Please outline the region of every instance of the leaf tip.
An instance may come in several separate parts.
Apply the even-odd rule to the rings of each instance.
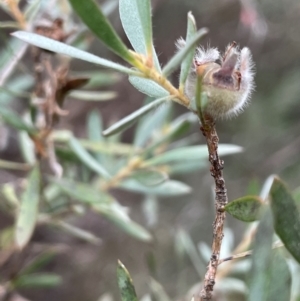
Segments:
[[[192,11],[189,11],[187,17],[188,15],[188,19],[190,19],[195,26],[196,24],[196,22],[193,13],[192,15]]]
[[[120,259],[118,259],[117,262],[119,267],[124,268],[125,268],[124,264],[122,263]]]

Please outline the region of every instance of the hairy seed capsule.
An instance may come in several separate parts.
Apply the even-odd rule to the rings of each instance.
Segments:
[[[237,115],[242,111],[249,101],[250,95],[254,88],[254,75],[252,57],[249,49],[245,47],[240,51],[235,42],[227,47],[224,55],[222,57],[216,48],[210,48],[206,50],[202,48],[198,48],[185,86],[185,94],[191,99],[191,109],[195,109],[195,93],[197,77],[202,77],[202,91],[206,93],[208,100],[204,108],[202,113],[215,119],[227,117],[231,117]],[[178,45],[183,45],[181,41]]]

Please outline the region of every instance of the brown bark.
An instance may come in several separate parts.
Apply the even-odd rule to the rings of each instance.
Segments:
[[[208,265],[206,274],[204,280],[204,284],[203,288],[200,293],[200,300],[203,301],[207,300],[211,300],[219,261],[220,257],[220,253],[222,241],[224,235],[223,232],[225,217],[225,205],[228,203],[227,192],[225,185],[225,181],[223,177],[223,169],[224,161],[219,158],[218,151],[218,145],[219,139],[216,131],[214,122],[208,120],[205,125],[201,127],[201,130],[206,139],[207,144],[209,153],[209,160],[211,164],[210,170],[211,174],[215,181],[215,201],[216,213],[215,220],[213,224],[213,231],[212,254]]]

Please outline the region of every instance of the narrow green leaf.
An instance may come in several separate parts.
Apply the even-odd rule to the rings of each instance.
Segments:
[[[129,273],[125,266],[124,266],[120,260],[118,260],[117,276],[118,280],[118,284],[121,296],[122,301],[138,301],[137,297],[133,283],[133,282]]]
[[[144,155],[147,155],[161,145],[168,142],[176,139],[185,134],[191,127],[195,122],[199,122],[197,117],[192,113],[185,113],[177,118],[173,121],[165,128],[164,129],[163,133],[155,139],[154,138],[153,143],[148,146],[145,151]]]
[[[190,236],[185,230],[181,229],[176,233],[176,237],[179,243],[189,257],[196,271],[201,278],[205,275],[205,264],[199,255],[199,254]]]
[[[196,32],[194,36],[187,42],[185,46],[176,53],[169,61],[163,69],[162,71],[164,75],[166,77],[176,70],[176,69],[191,51],[193,52],[197,43],[198,43],[203,36],[207,34],[208,30],[204,28]]]
[[[75,12],[79,15],[82,20],[93,33],[113,51],[125,60],[130,63],[131,63],[133,59],[132,56],[127,48],[113,28],[108,20],[104,15],[99,7],[94,0],[84,0],[86,1],[78,0],[69,0]]]
[[[116,97],[117,95],[117,93],[112,91],[104,91],[100,92],[96,91],[78,90],[72,90],[70,94],[68,96],[72,98],[74,98],[85,101],[107,101],[112,99]]]
[[[297,187],[293,192],[292,194],[293,198],[294,199],[296,204],[299,209],[300,207],[300,187]]]
[[[93,142],[99,142],[104,141],[104,139],[102,135],[102,132],[103,128],[101,115],[97,112],[96,111],[92,111],[88,116],[87,129],[89,140],[91,140]]]
[[[124,181],[123,181],[120,187],[125,189],[131,191],[142,193],[168,197],[169,196],[175,196],[184,195],[189,193],[192,191],[191,187],[181,182],[173,180],[168,180],[163,183],[153,187],[147,187],[143,185],[132,179],[128,179]]]
[[[151,10],[151,2],[152,1],[148,0],[143,1],[135,0],[136,1],[141,22],[146,45],[147,53],[150,56],[152,56],[152,52],[153,48],[152,47],[153,43],[152,38],[152,29]]]
[[[27,132],[23,131],[19,131],[19,143],[21,151],[24,161],[31,165],[33,165],[34,164],[36,160],[35,155],[35,147],[33,142],[30,138]]]
[[[276,301],[291,300],[291,286],[292,282],[291,273],[285,259],[280,250],[275,250],[277,251],[272,251],[271,256],[271,263],[269,269],[270,277],[269,275],[270,282],[269,280],[269,285],[267,301]]]
[[[92,205],[102,203],[109,204],[114,201],[113,200],[111,196],[94,188],[92,185],[73,181],[68,179],[52,179],[53,182],[65,193],[71,197],[81,202],[83,202]]]
[[[259,219],[260,217],[260,211],[263,205],[263,201],[259,197],[255,196],[246,196],[232,201],[225,206],[225,211],[232,215],[234,217],[240,220],[247,222],[251,222]]]
[[[20,27],[18,23],[17,22],[5,21],[4,22],[0,22],[0,28],[13,28],[18,29]]]
[[[131,114],[122,119],[103,132],[104,137],[105,136],[109,136],[123,131],[135,123],[138,119],[152,110],[156,108],[166,102],[170,99],[169,96],[167,97],[160,98],[148,104],[137,110]]]
[[[18,289],[25,288],[48,288],[55,287],[61,284],[62,280],[61,276],[51,273],[35,273],[37,274],[22,275],[18,277],[14,282],[13,280],[13,286]]]
[[[271,198],[271,206],[273,214],[274,220],[274,227],[277,234],[283,242],[285,246],[296,260],[300,263],[300,254],[299,250],[300,246],[300,215],[294,200],[284,184],[279,178],[275,178],[270,192]]]
[[[72,73],[75,77],[82,78],[89,78],[89,79],[88,83],[83,87],[87,88],[96,88],[98,89],[105,86],[112,85],[116,83],[121,79],[121,75],[120,74],[113,71],[101,71],[90,70],[86,71],[81,71]]]
[[[112,156],[114,155],[118,155],[125,156],[131,154],[134,150],[134,146],[133,148],[130,144],[120,143],[115,143],[107,141],[108,142],[99,141],[99,142],[88,140],[80,140],[80,143],[88,150],[93,152],[97,152],[110,155]]]
[[[266,200],[264,201],[268,200],[270,193],[271,188],[275,177],[277,176],[275,175],[270,175],[265,181],[259,195],[261,199]]]
[[[7,251],[7,254],[12,254],[15,252],[14,243],[14,231],[13,227],[9,227],[11,226],[4,228],[1,229],[0,236],[0,249],[2,254],[6,253]]]
[[[143,201],[142,206],[142,211],[145,217],[146,223],[148,227],[149,228],[153,228],[158,223],[159,207],[159,203],[158,198],[152,195],[146,195]]]
[[[171,301],[171,299],[166,292],[164,288],[159,282],[152,278],[150,278],[150,281],[149,286],[151,291],[151,295],[152,295],[154,300],[159,301]]]
[[[200,119],[201,124],[204,124],[204,120],[202,106],[202,78],[199,76],[197,76],[196,83],[195,101],[196,106],[196,110]]]
[[[102,144],[105,144],[105,149],[107,149],[107,146],[102,135],[103,127],[102,123],[102,119],[101,114],[95,111],[93,111],[89,114],[87,122],[87,129],[88,137],[91,142],[99,143],[100,142],[105,142]],[[98,162],[103,163],[105,158],[101,153],[98,153],[94,154]]]
[[[99,57],[90,53],[81,50],[63,43],[59,42],[37,34],[23,31],[18,31],[11,34],[21,40],[43,49],[70,56],[71,57],[86,61],[92,63],[100,65],[107,68],[113,69],[117,71],[131,75],[139,75],[140,73],[116,63]]]
[[[101,243],[101,239],[93,234],[92,233],[60,220],[56,220],[58,221],[51,221],[50,224],[60,229],[70,235],[74,236],[74,237],[92,244],[97,245],[99,246]]]
[[[21,203],[19,212],[17,218],[16,222],[15,235],[15,241],[16,245],[20,250],[26,246],[30,239],[34,230],[37,219],[40,191],[40,176],[39,167],[37,164],[30,173],[28,178],[28,182],[24,192],[21,198]]]
[[[13,183],[7,183],[2,185],[1,185],[0,189],[1,203],[1,209],[5,208],[4,209],[5,211],[14,212],[18,209],[19,209],[20,202],[17,196],[15,187]]]
[[[178,161],[178,162],[194,160],[200,161],[201,160],[208,160],[208,151],[206,145],[201,145],[199,146],[193,146],[183,147],[178,149],[174,149],[166,152],[151,159],[145,162],[145,165],[148,166],[162,164],[167,164],[173,161]],[[222,156],[242,152],[242,147],[234,145],[228,144],[219,144],[219,154]]]
[[[204,169],[208,164],[207,162],[194,160],[189,160],[191,161],[186,161],[182,163],[172,163],[172,164],[168,166],[168,174],[173,175],[181,175],[187,173],[191,173],[200,170]]]
[[[44,267],[53,260],[56,254],[56,252],[52,250],[48,250],[44,252],[43,252],[35,257],[33,260],[20,271],[19,275],[31,274]]]
[[[0,115],[5,123],[18,130],[23,130],[30,134],[35,134],[37,131],[34,127],[23,120],[21,116],[18,115],[14,112],[6,107],[0,106]]]
[[[184,59],[181,64],[180,77],[180,88],[183,89],[186,80],[190,70],[195,52],[195,48],[192,48],[190,52],[188,53]],[[186,38],[186,42],[189,42],[195,34],[197,29],[196,26],[196,22],[191,12],[189,12],[188,15],[187,29]]]
[[[18,75],[20,76],[16,76],[8,81],[5,87],[0,87],[0,102],[2,106],[2,104],[6,104],[8,103],[16,98],[16,96],[23,97],[25,96],[26,90],[32,86],[33,84],[33,78],[25,75]],[[17,41],[21,43],[23,42],[21,41]],[[1,62],[0,65],[1,67]],[[9,93],[12,92],[14,93]]]
[[[132,178],[136,180],[140,183],[146,186],[155,186],[161,184],[166,181],[168,180],[168,175],[165,173],[157,170],[147,169],[142,169],[132,173],[130,176],[130,178]]]
[[[137,0],[119,0],[119,8],[120,16],[124,30],[126,34],[134,49],[139,53],[147,55],[151,55],[152,49],[152,33],[151,14],[151,10],[150,1],[148,0],[141,1]]]
[[[173,106],[173,102],[168,102],[168,103],[161,107],[155,111],[150,113],[143,117],[139,120],[135,134],[134,141],[134,146],[137,147],[144,147],[145,144],[150,140],[153,135],[157,133],[163,126],[166,122],[171,111]]]
[[[127,208],[122,206],[116,201],[112,202],[114,203],[108,204],[103,204],[93,205],[93,209],[98,212],[107,219],[109,220],[126,233],[140,240],[145,241],[149,241],[152,239],[151,235],[148,231],[138,224],[134,222],[130,219],[128,215]]]
[[[249,282],[249,294],[248,301],[267,301],[268,288],[269,282],[269,276],[268,269],[270,265],[271,260],[272,244],[273,228],[272,223],[272,215],[269,208],[265,208],[262,218],[257,230],[253,251],[252,260],[252,265],[250,273]]]
[[[1,48],[3,49],[0,54],[0,64],[1,68],[0,73],[0,87],[2,87],[11,75],[19,61],[22,58],[26,51],[28,46],[21,42],[14,39],[8,39],[10,40],[6,42],[6,47]]]
[[[100,163],[89,154],[75,137],[71,137],[68,143],[70,148],[81,161],[84,164],[92,170],[107,179],[111,177],[108,172],[104,169]]]
[[[0,158],[0,169],[5,169],[18,170],[27,171],[32,167],[28,164],[20,163],[8,161],[6,160],[1,160]]]
[[[129,76],[129,82],[138,90],[142,93],[154,98],[159,98],[164,97],[170,95],[169,92],[153,81],[152,80],[136,76]]]
[[[39,0],[32,0],[34,1],[30,1],[24,10],[24,16],[28,22],[29,23],[34,19],[38,12],[41,6],[41,1]]]

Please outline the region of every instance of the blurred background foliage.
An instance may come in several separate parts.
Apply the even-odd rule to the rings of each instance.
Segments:
[[[174,172],[171,178],[186,184],[184,192],[193,192],[179,196],[165,197],[139,194],[114,188],[112,194],[122,206],[130,208],[130,217],[145,228],[144,239],[150,232],[153,237],[151,242],[140,241],[122,231],[90,207],[80,206],[76,203],[70,203],[68,209],[73,213],[47,227],[47,218],[39,217],[39,223],[29,244],[21,253],[13,254],[2,252],[0,258],[1,282],[18,273],[13,284],[21,295],[30,300],[106,300],[119,299],[115,272],[117,259],[121,259],[131,272],[138,295],[147,299],[150,285],[153,300],[190,300],[192,288],[199,283],[199,276],[203,276],[208,258],[214,212],[212,180],[204,158],[192,172]],[[152,4],[154,42],[161,64],[166,63],[175,52],[174,42],[181,36],[185,36],[187,12],[192,11],[199,27],[208,27],[210,32],[201,43],[222,49],[233,40],[251,49],[256,66],[256,89],[249,108],[237,118],[227,121],[219,121],[217,127],[221,143],[237,145],[244,147],[244,152],[226,157],[224,173],[230,200],[249,194],[259,194],[266,178],[271,174],[277,174],[294,190],[299,186],[300,150],[299,130],[300,60],[300,3],[296,0],[279,1],[229,0],[200,1],[154,0]],[[137,141],[138,130],[142,123],[127,130],[124,134],[101,141],[99,124],[103,121],[103,129],[140,107],[146,98],[131,86],[126,77],[81,61],[71,60],[71,75],[93,77],[84,91],[93,91],[80,97],[79,90],[67,99],[64,108],[70,113],[59,120],[56,129],[69,132],[56,132],[60,147],[57,154],[69,176],[86,183],[93,179],[91,171],[75,156],[70,156],[70,133],[79,139],[74,142],[85,146],[89,151],[93,151],[93,146],[88,147],[88,141],[98,140],[99,153],[93,153],[110,171],[123,165],[127,154],[131,154],[130,145]],[[28,166],[24,164],[7,166],[1,161],[0,177],[1,189],[1,209],[0,216],[1,238],[0,245],[3,252],[9,244],[13,222],[11,214],[23,188]],[[28,50],[23,59],[18,63],[8,81],[0,85],[0,106],[8,105],[21,114],[28,108],[34,77],[30,52]],[[67,32],[73,30],[76,22],[77,38],[72,44],[117,62],[121,61],[109,51],[87,31],[83,29],[65,1],[50,0],[47,4],[51,9],[37,13],[31,22],[35,22],[37,17],[64,18]],[[246,300],[244,296],[246,288],[242,280],[249,268],[248,258],[231,267],[233,277],[223,278],[217,290],[217,300]],[[20,149],[20,141],[25,141],[17,131],[2,122],[0,126],[0,142],[1,160],[17,162],[30,162],[30,156]],[[175,118],[186,113],[186,109],[173,103],[171,108],[163,107],[142,119],[151,134],[149,126],[157,126],[158,130],[152,138],[154,142],[165,136]],[[4,1],[0,13],[0,36],[1,46],[0,69],[4,70],[10,56],[23,43],[18,41],[9,42],[9,33],[15,30],[5,26],[14,19],[6,12]],[[224,244],[221,257],[229,256],[242,239],[248,225],[229,216],[226,225]],[[178,147],[187,144],[205,144],[198,129],[200,125],[189,115],[185,115],[184,120],[190,120],[189,125],[171,146]],[[117,31],[130,48],[121,26],[116,1],[110,0],[101,3]],[[87,193],[84,187],[68,182],[62,182],[61,189],[66,193],[58,200],[64,204],[69,202],[75,187],[82,190],[83,200]],[[56,198],[55,186],[48,186],[48,198]],[[40,210],[44,213],[57,209],[47,206],[47,201]],[[19,1],[22,9],[36,1]],[[232,287],[236,291],[224,296],[224,288]],[[98,99],[101,94],[106,101],[92,101],[93,94]],[[173,75],[173,83],[178,81],[178,73]],[[107,148],[108,142],[114,145],[115,149]],[[300,272],[292,263],[295,274]],[[22,276],[31,273],[31,278]],[[9,203],[3,202],[9,196]],[[111,93],[103,96],[104,91]],[[62,217],[65,212],[58,212]]]

